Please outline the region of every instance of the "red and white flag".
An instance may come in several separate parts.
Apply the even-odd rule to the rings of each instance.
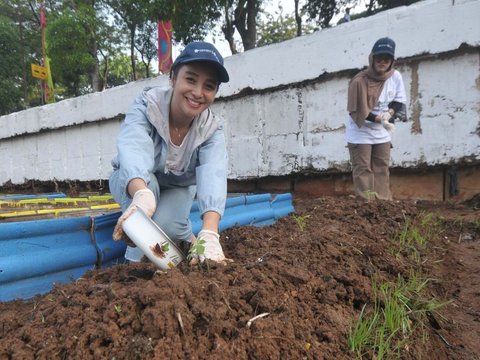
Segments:
[[[41,1],[40,6],[40,28],[42,29],[46,27],[47,25],[47,23],[44,9],[44,5],[43,1]]]
[[[158,20],[158,55],[159,71],[164,74],[169,72],[173,62],[172,59],[172,35],[173,29],[172,24],[170,20],[166,21]]]

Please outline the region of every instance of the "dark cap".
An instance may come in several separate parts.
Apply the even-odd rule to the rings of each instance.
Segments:
[[[374,45],[371,51],[373,55],[387,54],[393,56],[391,57],[395,57],[395,42],[391,39],[387,37],[385,37],[377,40]]]
[[[173,70],[174,68],[181,64],[185,64],[195,62],[208,62],[215,66],[216,70],[217,70],[219,82],[229,82],[229,76],[227,71],[224,66],[224,62],[223,58],[216,48],[212,44],[205,42],[190,42],[181,53],[175,60],[172,66]]]

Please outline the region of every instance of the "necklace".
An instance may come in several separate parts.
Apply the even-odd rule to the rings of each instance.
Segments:
[[[181,139],[188,131],[189,130],[192,123],[189,124],[185,132],[185,127],[180,129],[182,129],[182,131],[176,126],[170,123],[170,125],[174,130],[178,139]]]
[[[176,131],[178,138],[182,138],[180,137],[182,136],[178,128],[174,126],[174,130]]]

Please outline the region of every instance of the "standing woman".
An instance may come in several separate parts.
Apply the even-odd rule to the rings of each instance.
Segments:
[[[346,136],[352,164],[353,182],[357,198],[370,200],[374,197],[385,200],[392,200],[389,182],[389,169],[391,142],[391,134],[394,129],[394,119],[396,118],[406,121],[406,94],[401,74],[394,68],[395,42],[387,36],[376,41],[369,56],[369,65],[367,69],[357,74],[349,83],[347,109],[349,113],[346,129]]]
[[[219,241],[218,226],[225,207],[227,188],[227,154],[222,120],[213,114],[210,108],[221,82],[229,82],[229,76],[223,65],[223,58],[212,44],[204,42],[191,42],[173,63],[170,78],[170,88],[155,87],[145,89],[132,104],[120,128],[117,140],[117,156],[112,160],[113,172],[109,180],[110,190],[114,198],[121,206],[123,213],[116,225],[113,235],[114,240],[124,239],[122,223],[140,207],[175,243],[195,241],[189,217],[194,197],[197,193],[198,205],[202,220],[202,228],[198,236],[205,241],[204,258],[225,264],[226,259]],[[139,248],[128,246],[125,257],[132,261],[140,261],[143,255]]]

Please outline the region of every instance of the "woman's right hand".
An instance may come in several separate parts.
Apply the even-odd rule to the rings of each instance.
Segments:
[[[123,214],[119,218],[113,232],[113,239],[117,241],[124,238],[124,234],[122,226],[123,222],[137,210],[137,208],[141,208],[147,216],[152,217],[156,209],[156,201],[155,196],[151,190],[147,188],[143,189],[137,190],[134,195],[132,201],[130,205]]]

